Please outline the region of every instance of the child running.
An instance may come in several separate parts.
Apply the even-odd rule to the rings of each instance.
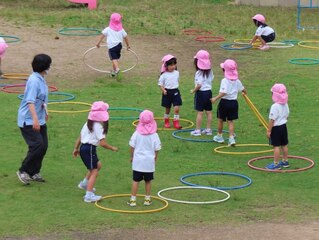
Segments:
[[[238,119],[238,103],[237,98],[240,91],[246,94],[246,91],[240,80],[238,78],[237,64],[233,59],[228,59],[224,61],[226,62],[220,64],[220,66],[224,72],[224,77],[221,82],[219,94],[211,99],[212,103],[214,103],[219,99],[221,99],[218,105],[217,113],[218,123],[218,135],[214,136],[213,140],[219,143],[224,143],[224,139],[222,135],[223,129],[223,122],[227,121],[229,130],[229,137],[228,146],[235,146],[236,142],[235,143],[234,126],[234,120]]]
[[[112,13],[111,17],[110,18],[109,26],[104,29],[96,45],[98,49],[100,47],[100,43],[102,42],[105,37],[108,50],[109,57],[112,62],[112,65],[113,69],[111,72],[111,76],[114,77],[116,76],[119,77],[120,70],[119,65],[119,60],[121,56],[122,44],[124,38],[128,51],[130,48],[129,42],[126,31],[123,29],[122,22],[122,18],[120,14],[118,13]]]
[[[253,44],[257,39],[261,42],[261,46],[258,48],[261,50],[267,50],[270,48],[269,45],[267,45],[268,42],[272,42],[275,38],[275,32],[273,28],[269,27],[266,23],[265,17],[264,16],[260,14],[256,14],[256,15],[252,17],[252,19],[254,23],[257,28],[256,32],[254,36],[250,42],[250,44]]]
[[[171,107],[173,104],[174,112],[173,127],[177,129],[181,129],[182,127],[179,123],[179,111],[182,104],[182,100],[179,89],[178,90],[179,84],[179,73],[176,67],[177,63],[177,59],[172,55],[168,54],[163,57],[162,59],[161,74],[158,83],[162,93],[162,100],[161,105],[165,108],[164,119],[164,128],[170,128],[170,113]]]
[[[267,169],[274,170],[279,169],[282,167],[287,168],[289,167],[288,156],[288,133],[286,124],[288,120],[289,113],[288,100],[288,95],[284,84],[277,83],[271,88],[273,104],[271,107],[269,115],[269,126],[267,132],[267,136],[270,140],[270,144],[273,145],[274,151],[274,162],[266,166]],[[279,162],[280,154],[281,149],[282,151],[282,161]]]
[[[158,134],[156,133],[157,129],[157,124],[155,120],[152,112],[148,110],[144,110],[139,117],[139,122],[129,142],[130,148],[132,166],[133,174],[132,189],[130,201],[128,203],[129,206],[134,207],[136,206],[136,197],[140,181],[145,180],[145,194],[144,205],[148,206],[152,204],[151,197],[151,182],[154,178],[155,166],[158,156],[158,152],[161,148],[161,143]]]
[[[191,135],[196,136],[200,136],[201,134],[208,135],[212,135],[211,125],[212,119],[212,104],[210,100],[212,97],[212,84],[214,76],[211,69],[211,65],[210,56],[208,52],[204,50],[199,50],[194,57],[194,63],[196,71],[195,76],[195,88],[191,90],[191,93],[194,93],[194,109],[197,110],[196,127],[195,131],[191,131]],[[204,110],[206,113],[207,119],[206,128],[201,132],[201,126]]]
[[[8,46],[5,41],[4,38],[0,37],[0,77],[3,73],[1,69],[1,65],[2,59],[3,58],[5,53]]]
[[[109,122],[108,105],[102,101],[98,101],[93,103],[87,121],[82,128],[81,133],[76,141],[73,153],[73,157],[80,155],[82,160],[88,171],[84,179],[79,183],[78,187],[81,189],[86,190],[86,193],[84,197],[84,202],[92,202],[99,201],[102,197],[94,194],[95,190],[94,187],[98,173],[102,166],[97,155],[96,150],[96,146],[101,146],[107,149],[114,151],[118,151],[118,148],[110,145],[106,142],[106,135],[108,131]]]

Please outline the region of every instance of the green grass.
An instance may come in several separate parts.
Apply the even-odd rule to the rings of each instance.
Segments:
[[[49,123],[49,149],[44,161],[42,173],[47,180],[45,184],[34,183],[29,186],[21,186],[15,174],[27,150],[16,123],[17,110],[20,102],[14,94],[0,93],[2,121],[1,125],[0,178],[0,200],[1,204],[0,237],[33,236],[55,232],[67,235],[71,231],[99,232],[106,228],[163,227],[173,229],[181,225],[238,224],[261,222],[277,222],[294,223],[318,221],[319,211],[319,195],[316,194],[319,182],[317,166],[305,172],[277,174],[251,170],[246,162],[257,155],[230,155],[213,153],[216,143],[198,143],[176,140],[168,130],[159,132],[162,144],[153,185],[153,195],[163,188],[181,185],[179,178],[183,175],[196,172],[217,171],[235,172],[249,176],[253,181],[251,187],[230,191],[231,199],[223,204],[198,206],[170,203],[169,208],[159,213],[143,215],[130,215],[104,211],[82,201],[83,192],[76,187],[84,175],[85,169],[80,159],[72,159],[72,148],[81,128],[87,117],[87,113],[71,114],[52,114]],[[123,13],[125,26],[131,35],[150,35],[154,34],[181,35],[184,28],[199,28],[211,30],[230,39],[250,37],[255,30],[249,18],[257,12],[263,12],[277,31],[279,40],[288,39],[313,39],[318,32],[313,31],[297,32],[296,27],[296,8],[266,8],[260,9],[248,6],[232,6],[223,1],[186,1],[179,0],[173,1],[100,1],[99,10],[89,12],[84,8],[70,8],[66,1],[16,1],[2,0],[1,18],[15,24],[49,27],[53,29],[60,27],[92,27],[101,28],[107,25],[109,14],[114,11]],[[289,94],[289,104],[291,112],[288,125],[290,143],[289,150],[291,155],[305,156],[315,160],[319,157],[317,144],[319,140],[317,126],[318,118],[318,67],[288,64],[288,59],[296,57],[318,57],[318,50],[296,47],[289,49],[275,49],[268,52],[254,51],[224,51],[218,45],[208,44],[204,47],[212,53],[214,76],[213,93],[217,93],[222,75],[218,65],[224,58],[234,58],[238,61],[240,77],[248,91],[248,96],[266,119],[271,103],[270,87],[276,82],[286,83]],[[88,88],[62,89],[75,95],[77,101],[90,103],[96,100],[105,100],[113,107],[149,108],[159,117],[164,113],[160,103],[160,94],[153,76],[142,77],[137,73],[128,80],[124,74],[121,82],[107,81],[102,77],[95,80],[94,85]],[[118,153],[99,148],[98,152],[103,164],[96,186],[100,195],[129,193],[131,185],[131,166],[129,162],[128,141],[134,130],[130,121],[112,120],[107,141],[121,149]],[[240,117],[236,123],[237,143],[267,143],[265,131],[241,97],[239,97]],[[182,76],[180,88],[184,102],[180,117],[194,121],[196,113],[193,109],[193,99],[189,92],[193,85],[194,68],[181,71]],[[165,197],[189,197],[198,201],[215,199],[222,196],[205,191],[191,192],[165,192]],[[246,182],[241,179],[211,176],[189,180],[202,184],[238,185]],[[127,209],[125,198],[109,201],[112,208]],[[71,106],[75,109],[83,109],[83,106]],[[298,166],[304,166],[302,162],[295,161]],[[139,193],[144,193],[142,183]],[[137,112],[126,112],[134,116]],[[212,125],[217,126],[215,118]],[[154,206],[162,206],[156,202]]]

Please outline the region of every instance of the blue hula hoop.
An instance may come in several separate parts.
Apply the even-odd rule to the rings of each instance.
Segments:
[[[252,180],[248,177],[244,175],[236,173],[228,172],[200,172],[198,173],[194,173],[185,175],[180,178],[180,180],[183,184],[191,186],[204,187],[213,188],[221,190],[232,190],[244,188],[249,186],[252,184]],[[185,179],[194,176],[200,176],[202,175],[226,175],[239,177],[244,179],[248,181],[248,183],[241,185],[237,186],[225,187],[221,187],[205,186],[191,183],[184,180]]]
[[[10,43],[22,41],[21,40],[20,38],[16,36],[6,35],[0,35],[0,37],[4,38],[13,39],[11,40],[6,40],[6,43]]]
[[[311,58],[294,58],[287,61],[290,63],[300,65],[312,65],[319,64],[319,59]]]
[[[61,95],[66,96],[66,98],[59,100],[48,100],[48,102],[63,102],[72,100],[76,97],[72,94],[63,92],[49,92],[49,95]],[[18,98],[21,100],[23,99],[24,95],[25,94],[21,94],[17,96],[19,97]]]
[[[145,109],[134,108],[124,107],[111,107],[107,110],[115,110],[128,111],[126,110],[131,111],[136,111],[140,113]],[[135,116],[121,117],[112,117],[111,115],[110,119],[115,120],[132,120],[139,119],[139,116]]]
[[[187,141],[196,142],[216,142],[213,140],[213,136],[212,134],[211,139],[206,139],[208,138],[204,139],[198,137],[200,136],[196,137],[195,136],[192,138],[188,138],[179,136],[176,134],[183,132],[190,132],[196,129],[183,129],[181,130],[177,130],[173,132],[172,131],[172,136],[178,139]],[[227,133],[230,131],[224,130],[221,132]],[[213,132],[217,132],[217,129],[212,129]],[[227,141],[228,139],[229,138],[224,139]],[[203,130],[202,128],[201,131]]]
[[[229,44],[225,44],[221,45],[221,49],[222,48],[226,50],[244,50],[252,48],[252,45],[248,44],[241,44],[231,43]],[[240,47],[231,47],[233,46],[236,45]]]

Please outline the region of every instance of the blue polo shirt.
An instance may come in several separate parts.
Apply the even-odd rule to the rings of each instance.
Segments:
[[[40,125],[44,125],[46,123],[45,116],[45,111],[44,104],[48,104],[48,87],[44,78],[37,72],[33,72],[29,77],[26,83],[25,91],[24,92],[24,96],[21,102],[18,112],[18,117],[17,122],[19,127],[24,127],[24,125],[33,125],[33,122],[30,110],[28,104],[32,102],[35,106],[35,109]]]

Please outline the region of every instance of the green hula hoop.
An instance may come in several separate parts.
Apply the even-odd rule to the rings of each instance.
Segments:
[[[10,40],[5,40],[7,44],[8,43],[18,42],[22,40],[20,38],[16,36],[6,35],[0,35],[0,37],[7,39],[5,38],[12,39]]]
[[[101,34],[101,30],[93,28],[63,28],[58,31],[59,34],[67,36],[94,36],[99,35]],[[69,31],[86,31],[89,33],[72,33]]]
[[[136,112],[141,113],[144,109],[133,108],[125,107],[111,107],[107,110],[111,111],[110,110],[130,111],[138,111]],[[112,117],[111,115],[110,119],[115,120],[134,120],[139,118],[139,116],[135,116],[121,117]]]
[[[221,49],[222,48],[226,50],[243,50],[252,48],[253,46],[249,44],[241,44],[235,43],[231,43],[229,44],[225,44],[221,45]]]
[[[303,65],[312,65],[319,64],[319,59],[309,58],[294,58],[287,61],[292,64]]]
[[[72,94],[63,92],[49,92],[49,95],[59,95],[66,96],[66,98],[58,100],[50,100],[49,98],[48,102],[63,102],[72,100],[76,97]],[[17,96],[19,97],[18,98],[21,100],[23,99],[24,95],[25,94],[21,94]]]

